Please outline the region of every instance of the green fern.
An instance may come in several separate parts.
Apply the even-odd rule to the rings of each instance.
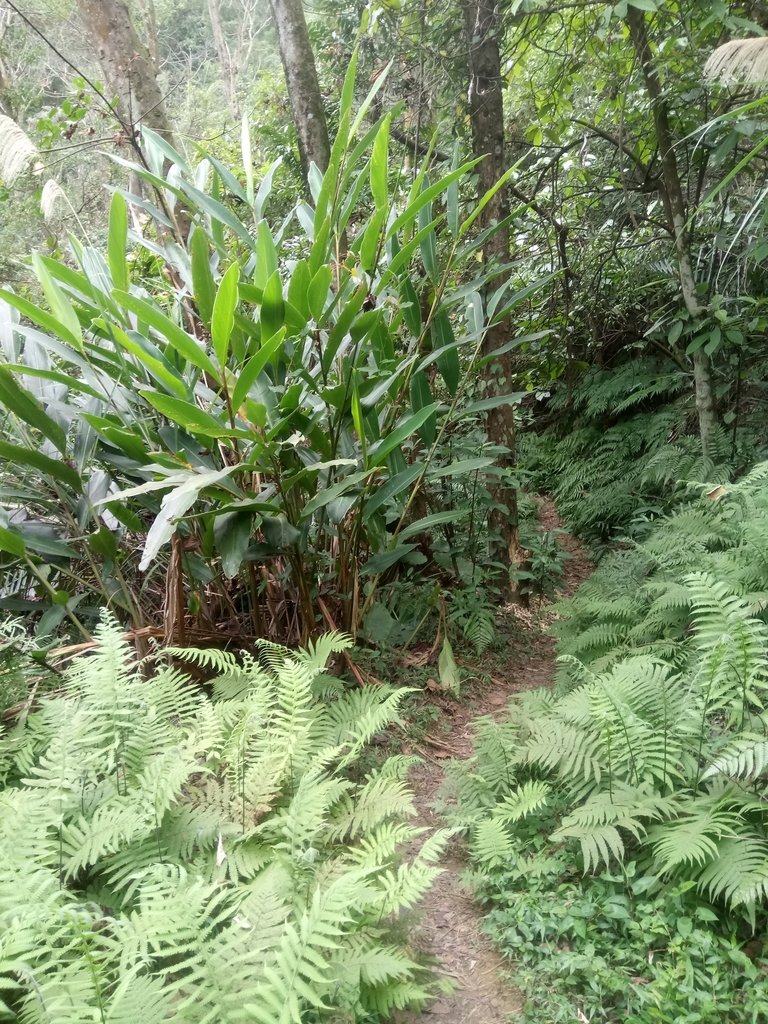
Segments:
[[[397,757],[359,783],[346,776],[370,735],[394,721],[402,693],[385,687],[347,694],[342,689],[320,702],[315,695],[326,658],[349,642],[329,635],[302,653],[263,644],[255,657],[173,650],[157,657],[157,672],[147,679],[116,625],[106,621],[98,630],[98,649],[72,663],[61,694],[43,698],[39,709],[0,739],[0,762],[8,767],[0,799],[0,1000],[0,1012],[25,1024],[67,1024],[89,1020],[149,1024],[226,1024],[244,1019],[297,1024],[361,1009],[420,1007],[441,986],[412,959],[393,926],[399,912],[418,903],[439,871],[436,862],[450,834],[446,829],[429,835],[407,823],[414,806],[405,776],[414,759]],[[182,657],[216,673],[211,700],[173,666]]]
[[[664,880],[682,880],[753,915],[756,903],[768,902],[768,815],[762,793],[768,768],[765,707],[768,702],[768,633],[763,604],[754,597],[768,588],[768,493],[765,487],[768,467],[759,467],[744,480],[721,489],[704,485],[677,513],[659,521],[642,543],[608,557],[574,597],[560,604],[560,681],[556,691],[523,694],[511,703],[508,721],[478,720],[472,761],[451,770],[446,805],[452,819],[470,832],[473,855],[483,871],[506,870],[526,856],[537,856],[530,837],[548,833],[555,857],[579,854],[584,871],[597,871],[631,858]],[[528,808],[518,802],[526,791],[536,797]]]

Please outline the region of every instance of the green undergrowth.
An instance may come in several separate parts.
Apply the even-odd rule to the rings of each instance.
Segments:
[[[571,391],[561,385],[548,401],[547,414],[556,424],[540,432],[528,431],[521,438],[519,457],[534,486],[555,498],[559,510],[571,530],[595,544],[601,545],[615,538],[644,536],[652,522],[685,501],[687,481],[725,482],[735,478],[766,451],[767,440],[763,404],[734,409],[732,396],[724,395],[725,412],[708,457],[702,456],[692,395],[685,378],[674,365],[647,356],[617,367],[593,368],[582,375]]]
[[[0,733],[0,1019],[29,1024],[81,1024],[84,1020],[124,1024],[175,1022],[231,1024],[246,1020],[265,1024],[370,1023],[403,1008],[418,1008],[447,987],[411,952],[402,916],[417,904],[434,879],[449,830],[426,831],[409,823],[415,811],[406,775],[416,758],[398,754],[368,771],[360,760],[371,739],[397,721],[404,689],[385,686],[349,690],[322,671],[329,656],[349,644],[339,636],[327,635],[305,651],[292,652],[262,641],[253,655],[236,656],[220,651],[174,650],[138,665],[117,624],[107,620],[99,630],[97,651],[77,658],[56,690]],[[178,669],[179,661],[193,663],[211,679],[206,690]]]
[[[764,942],[750,942],[746,932],[724,922],[687,882],[658,891],[658,881],[651,876],[617,872],[583,878],[575,866],[552,860],[548,869],[534,875],[518,860],[481,877],[477,892],[492,905],[485,923],[489,934],[509,958],[516,986],[525,992],[524,1020],[541,1024],[582,1020],[615,1022],[619,1024],[755,1024],[768,1014],[768,949]]]
[[[555,689],[531,691],[512,699],[506,721],[479,720],[473,759],[452,766],[444,800],[447,819],[469,833],[475,883],[491,906],[488,928],[518,969],[529,998],[529,1021],[592,1020],[650,1022],[758,1021],[768,1007],[765,936],[768,901],[768,613],[768,463],[761,463],[736,482],[679,486],[675,511],[659,515],[641,539],[629,539],[601,560],[593,576],[557,607],[560,666]]]

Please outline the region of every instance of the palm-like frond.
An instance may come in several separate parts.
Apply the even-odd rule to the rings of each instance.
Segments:
[[[725,83],[732,82],[746,82],[752,84],[763,84],[768,82],[768,40],[763,37],[739,40],[732,40],[716,48],[707,60],[704,70],[705,76],[711,80],[718,80]]]

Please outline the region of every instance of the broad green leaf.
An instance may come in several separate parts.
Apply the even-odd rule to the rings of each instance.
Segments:
[[[95,317],[106,307],[113,308],[110,297],[111,287],[111,278],[107,272],[101,272],[102,267],[106,267],[98,253],[91,249],[80,246],[72,239],[72,247],[81,266],[88,265],[88,274],[43,255],[39,258],[55,280],[65,285],[70,297],[75,299],[80,307],[88,307],[89,314]]]
[[[287,290],[287,300],[301,315],[305,320],[309,320],[312,315],[309,294],[312,278],[309,271],[308,260],[300,259],[296,263],[292,271]]]
[[[551,335],[553,332],[549,330],[544,330],[524,335],[518,336],[514,338],[483,356],[475,361],[475,367],[479,368],[492,362],[501,355],[522,345]]]
[[[102,525],[94,532],[88,536],[87,541],[90,550],[104,560],[110,561],[114,560],[118,552],[118,543],[115,534],[105,526]]]
[[[413,412],[417,412],[423,408],[433,403],[433,397],[426,374],[422,371],[415,371],[411,378],[410,389],[411,405]],[[434,413],[422,425],[419,429],[420,436],[426,445],[431,446],[434,442],[436,435],[436,427],[437,419]]]
[[[339,111],[341,116],[348,115],[351,111],[354,95],[357,76],[357,69],[359,57],[359,42],[356,40],[342,86]]]
[[[377,262],[381,240],[381,234],[387,212],[385,208],[375,210],[365,229],[360,246],[360,263],[364,271],[368,274],[373,273]]]
[[[264,209],[272,190],[274,175],[282,163],[282,156],[270,165],[261,182],[254,198],[254,217],[257,222],[262,221],[264,214]]]
[[[136,332],[127,333],[115,325],[110,325],[110,331],[113,341],[126,351],[133,354],[157,384],[163,385],[179,398],[185,398],[189,390],[185,383],[169,364],[157,358],[145,349],[147,342],[145,338]]]
[[[376,512],[390,500],[411,486],[424,471],[424,465],[420,463],[414,463],[401,472],[391,478],[384,484],[376,490],[366,503],[362,517],[364,523],[369,522]]]
[[[285,321],[285,308],[283,299],[282,284],[279,272],[276,269],[265,285],[260,312],[260,320],[262,336],[262,343],[266,342],[281,330]]]
[[[219,365],[222,369],[226,366],[229,352],[230,340],[234,324],[234,315],[238,300],[239,266],[235,261],[228,269],[221,279],[214,304],[211,322],[211,330],[214,349]]]
[[[377,134],[373,145],[370,164],[370,182],[371,192],[377,210],[386,210],[388,203],[388,162],[389,138],[391,115],[387,113]]]
[[[190,169],[185,157],[181,154],[169,143],[165,137],[143,125],[141,131],[143,141],[149,144],[161,153],[169,161],[173,164],[175,164],[188,174],[190,173]]]
[[[152,563],[161,549],[171,538],[176,531],[178,522],[198,499],[202,490],[219,482],[239,468],[235,465],[219,470],[192,474],[180,485],[172,489],[162,500],[160,512],[154,521],[148,532],[139,566],[139,571],[145,571]]]
[[[0,526],[0,550],[10,554],[15,557],[20,558],[25,558],[26,554],[26,549],[23,538],[15,531]]]
[[[187,184],[181,181],[174,185],[167,179],[146,169],[146,167],[136,162],[122,157],[115,153],[111,153],[109,158],[117,164],[135,173],[142,179],[150,183],[161,194],[167,191],[179,199],[184,200],[184,192],[181,187]]]
[[[301,539],[301,532],[289,522],[284,514],[281,513],[274,517],[264,516],[261,524],[266,541],[275,553],[300,544]]]
[[[366,284],[360,284],[344,305],[334,326],[330,332],[326,346],[322,354],[323,372],[328,373],[344,337],[351,331],[353,322],[359,313],[368,295]]]
[[[398,544],[393,548],[377,554],[370,558],[361,569],[361,576],[373,575],[381,573],[392,567],[404,557],[416,548],[416,544]]]
[[[48,416],[42,406],[32,394],[21,386],[6,368],[0,367],[0,403],[10,412],[44,435],[64,455],[66,448],[66,436],[61,426]]]
[[[359,390],[356,378],[353,383],[351,406],[351,411],[354,427],[360,441],[363,455],[363,461],[367,462],[368,437],[366,429],[364,413],[360,401]]]
[[[16,309],[24,316],[51,334],[55,338],[62,339],[72,346],[77,352],[82,352],[83,348],[81,336],[72,332],[55,316],[37,306],[33,303],[5,289],[0,289],[0,298]]]
[[[466,174],[480,162],[482,157],[464,163],[458,168],[449,172],[435,183],[420,193],[394,221],[387,232],[387,237],[391,237],[404,227],[413,223],[416,219],[420,210],[447,189],[452,182],[456,181]]]
[[[241,122],[241,152],[246,181],[246,200],[249,205],[253,206],[255,197],[254,190],[254,183],[252,149],[249,122],[249,115],[244,112]]]
[[[435,315],[432,324],[432,337],[434,350],[438,353],[437,360],[438,367],[451,396],[455,396],[461,377],[461,367],[457,348],[454,344],[455,339],[448,315],[442,310]]]
[[[222,182],[228,191],[242,202],[247,203],[248,201],[246,192],[244,191],[240,182],[226,165],[209,153],[206,158],[218,174]]]
[[[104,395],[82,381],[65,373],[52,370],[40,369],[22,364],[6,364],[5,369],[19,375],[48,380],[62,384],[72,391],[88,395],[99,400],[103,399]]]
[[[166,339],[171,347],[188,362],[211,375],[214,379],[219,380],[219,371],[203,347],[156,307],[145,300],[126,292],[114,291],[114,297],[124,308],[132,312]]]
[[[374,82],[371,88],[366,96],[360,104],[356,115],[351,127],[350,134],[350,140],[354,137],[358,129],[363,122],[376,96],[385,84],[394,61],[390,60],[388,64],[378,73]]]
[[[455,522],[463,516],[468,515],[470,510],[468,509],[462,510],[452,509],[431,514],[419,520],[410,523],[399,533],[399,539],[404,541],[414,536],[431,531],[433,527],[444,523]]]
[[[70,335],[76,339],[76,346],[81,349],[83,341],[82,332],[79,320],[71,303],[50,273],[39,253],[33,253],[32,258],[32,266],[44,292],[53,313],[59,322],[64,325]]]
[[[396,621],[387,608],[381,602],[375,601],[366,616],[362,628],[362,634],[367,641],[379,646],[384,645],[391,634],[393,629],[396,625]]]
[[[436,236],[434,230],[429,228],[432,221],[432,206],[429,202],[418,211],[418,228],[422,237],[420,245],[424,267],[432,281],[437,284],[439,276],[436,253]],[[429,179],[425,176],[422,183],[425,189],[429,187]]]
[[[459,192],[458,181],[454,181],[448,187],[446,191],[446,199],[447,221],[449,230],[454,238],[458,237],[459,225]],[[459,150],[460,144],[458,140],[454,146],[454,150],[452,164],[452,168],[458,166],[459,162]]]
[[[488,456],[462,460],[440,467],[431,466],[428,472],[430,479],[435,479],[447,476],[466,475],[489,467],[495,464],[495,458]]]
[[[308,518],[320,509],[351,489],[356,487],[370,476],[376,470],[364,470],[345,477],[340,481],[318,492],[304,507],[301,513],[302,519]]]
[[[256,251],[256,266],[253,279],[253,285],[263,290],[272,276],[277,272],[279,267],[277,250],[267,221],[263,220],[258,223]]]
[[[228,436],[231,432],[228,425],[201,409],[193,403],[155,392],[141,391],[140,393],[151,405],[172,422],[177,424],[192,432],[215,438]]]
[[[438,666],[439,678],[443,688],[457,696],[459,695],[461,681],[459,668],[456,663],[452,647],[446,634],[438,661]]]
[[[108,231],[108,259],[113,285],[117,288],[127,292],[129,286],[129,274],[126,256],[128,229],[128,214],[126,201],[119,192],[115,192],[112,197],[110,207]]]
[[[502,405],[514,405],[519,404],[522,399],[528,396],[528,392],[516,392],[491,397],[473,402],[466,405],[457,407],[452,414],[452,420],[457,420],[480,412],[484,412]]]
[[[307,295],[310,314],[316,322],[320,321],[328,300],[328,296],[332,281],[332,268],[326,264],[319,268],[312,278]]]
[[[405,440],[413,435],[439,408],[437,402],[424,407],[417,412],[405,417],[391,433],[369,449],[369,463],[377,466],[386,460],[387,455],[402,444]]]
[[[39,554],[57,558],[78,559],[82,557],[78,552],[67,544],[54,537],[41,533],[29,528],[21,528],[19,531],[27,549]]]
[[[214,538],[216,547],[221,557],[222,569],[226,578],[234,578],[239,572],[250,542],[253,514],[248,512],[229,512],[216,517],[214,524]]]
[[[394,390],[398,378],[407,373],[418,357],[418,352],[414,352],[410,357],[400,359],[395,369],[392,373],[385,376],[369,391],[361,396],[361,404],[364,410],[373,410],[383,395]]]
[[[480,215],[485,208],[505,185],[516,170],[518,165],[514,163],[499,179],[481,198],[473,211],[461,225],[459,232],[459,238],[463,238]]]
[[[381,291],[384,286],[389,284],[395,276],[402,280],[408,274],[407,266],[415,252],[419,249],[422,240],[429,232],[434,231],[439,223],[445,218],[445,214],[441,214],[420,230],[407,242],[400,249],[396,236],[388,235],[387,244],[392,248],[392,257],[389,265],[382,274],[382,278],[377,291]]]
[[[58,480],[77,492],[81,492],[81,481],[78,473],[65,462],[50,458],[34,448],[29,448],[9,443],[4,440],[0,440],[0,458],[4,459],[9,466],[28,466],[37,470],[45,476]]]
[[[400,283],[401,310],[405,323],[413,337],[417,338],[421,335],[422,325],[421,309],[418,296],[410,277],[404,276]]]
[[[251,250],[255,249],[255,242],[247,228],[224,204],[185,181],[180,181],[180,186],[198,208],[206,213],[215,221],[230,228],[246,245]]]
[[[239,373],[235,387],[232,394],[232,403],[235,410],[239,409],[249,392],[251,387],[269,362],[270,363],[281,349],[285,338],[285,328],[281,328],[278,332],[273,335],[244,366]]]
[[[214,279],[210,267],[210,256],[207,237],[204,230],[198,226],[194,226],[190,241],[191,265],[194,298],[200,318],[206,325],[210,325],[213,312],[216,290]]]

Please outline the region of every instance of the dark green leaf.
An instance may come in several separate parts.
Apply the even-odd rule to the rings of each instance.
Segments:
[[[66,436],[62,428],[48,416],[42,406],[32,394],[21,386],[7,369],[0,367],[0,403],[10,412],[47,437],[63,455],[66,449]]]

